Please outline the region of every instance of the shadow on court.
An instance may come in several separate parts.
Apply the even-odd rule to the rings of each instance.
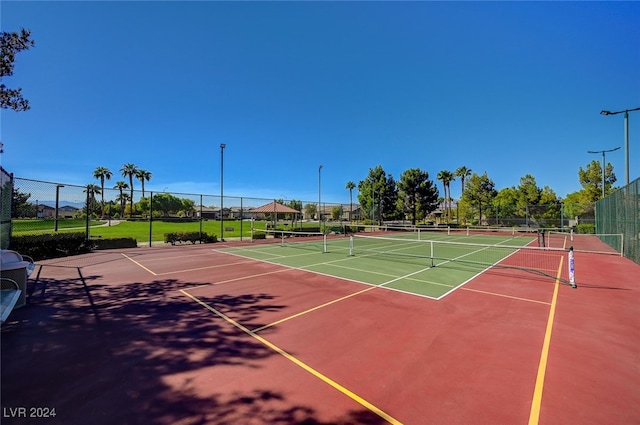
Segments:
[[[354,410],[326,422],[313,407],[289,403],[284,394],[269,387],[230,392],[215,389],[222,383],[211,380],[206,388],[187,379],[174,379],[178,376],[226,368],[260,368],[266,358],[279,355],[202,308],[178,291],[194,285],[171,279],[129,283],[115,286],[101,284],[103,276],[93,275],[83,276],[91,297],[78,276],[71,273],[66,278],[42,279],[40,284],[47,284],[45,295],[41,298],[37,287],[29,305],[15,311],[3,326],[1,336],[2,376],[2,424],[21,424],[34,423],[33,417],[22,417],[23,406],[29,416],[31,408],[55,409],[55,416],[41,421],[48,424],[79,424],[88,425],[111,424],[235,424],[244,423],[287,424],[381,424],[383,420],[367,410]],[[263,309],[278,309],[283,307],[265,302],[270,296],[263,294],[245,294],[241,296],[222,296],[207,300],[222,310],[229,309],[249,320]]]

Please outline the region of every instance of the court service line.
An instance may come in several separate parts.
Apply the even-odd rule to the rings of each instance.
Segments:
[[[235,266],[241,264],[246,264],[251,263],[255,261],[244,261],[236,263],[228,264],[220,264],[216,265],[193,268],[180,270],[174,270],[167,272],[157,273],[148,268],[124,253],[122,253],[123,256],[131,261],[146,271],[150,273],[155,276],[161,276],[173,274],[178,273],[182,273],[210,269]]]
[[[377,288],[377,286],[372,286],[353,293],[339,298],[306,310],[271,323],[257,328],[252,331],[256,333],[268,328],[292,319],[306,314],[319,309],[330,305],[361,294],[372,290]]]
[[[459,289],[463,290],[475,292],[489,295],[507,298],[517,300],[529,302],[533,303],[537,303],[547,305],[551,305],[551,303],[543,301],[536,300],[518,297],[493,292],[485,291],[474,289],[464,287]]]
[[[543,390],[550,345],[551,337],[554,321],[561,275],[563,262],[564,257],[561,257],[560,263],[558,268],[556,280],[548,318],[540,360],[538,370],[528,425],[538,425],[539,421]]]
[[[181,292],[202,306],[220,317],[235,327],[253,338],[301,368],[345,395],[388,422],[394,425],[402,425],[402,423],[393,417],[371,403],[356,394],[332,379],[321,373],[291,354],[250,330],[223,313],[182,289]]]
[[[306,310],[279,320],[255,329],[253,332],[257,332],[276,325],[301,316],[319,309],[369,291],[378,288],[389,290],[393,290],[406,293],[408,292],[392,288],[388,288],[385,286],[394,282],[411,276],[429,269],[429,266],[427,268],[396,278],[380,284],[372,286],[356,292]],[[410,293],[412,295],[416,294]]]
[[[229,267],[245,264],[253,263],[256,261],[242,261],[242,262],[222,264],[187,269],[170,271],[169,272],[157,273],[158,276],[180,273],[195,271],[211,269]]]
[[[157,276],[157,274],[143,265],[126,254],[124,253],[122,253],[123,256],[132,262],[148,272],[155,276]]]

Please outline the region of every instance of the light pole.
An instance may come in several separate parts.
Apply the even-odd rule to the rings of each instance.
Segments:
[[[318,212],[319,230],[321,226],[321,171],[324,165],[320,165],[318,171],[318,197],[319,201],[318,204]]]
[[[588,153],[593,154],[597,154],[601,153],[602,155],[602,159],[603,163],[602,164],[602,198],[606,197],[605,196],[605,169],[606,165],[605,158],[605,154],[608,152],[612,152],[617,150],[621,148],[619,147],[616,148],[608,150],[594,151],[587,151]]]
[[[601,115],[614,115],[624,113],[624,126],[625,148],[625,185],[629,185],[629,134],[628,117],[628,113],[632,111],[636,111],[640,110],[640,106],[639,108],[629,109],[621,111],[613,112],[606,110],[601,110]]]
[[[59,198],[59,191],[61,187],[64,187],[64,185],[58,184],[56,186],[55,213],[54,226],[54,231],[57,232],[58,230],[58,224]],[[89,214],[89,207],[87,202],[87,217]]]
[[[220,220],[220,228],[221,242],[225,241],[224,240],[224,218],[223,195],[223,189],[224,167],[224,150],[227,144],[220,144],[221,152],[221,175],[220,182],[221,180],[220,186],[221,196],[220,194],[221,199]]]

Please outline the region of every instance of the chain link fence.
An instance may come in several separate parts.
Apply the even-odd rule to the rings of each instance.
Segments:
[[[640,179],[636,179],[629,184],[597,202],[595,207],[596,215],[596,233],[601,234],[622,234],[623,238],[624,256],[639,264],[640,264],[640,201],[639,197],[640,189]],[[610,243],[604,238],[604,243]]]
[[[86,232],[87,238],[128,237],[136,239],[139,244],[153,244],[167,242],[167,234],[178,231],[198,234],[198,240],[208,237],[245,239],[251,237],[252,229],[279,228],[317,231],[337,222],[346,221],[353,217],[349,204],[322,203],[319,207],[317,202],[297,200],[239,197],[181,193],[132,190],[128,187],[110,188],[93,185],[81,186],[19,178],[15,178],[13,197],[14,208],[7,222],[14,227],[7,234],[22,235],[46,234],[71,231]],[[282,213],[275,209],[276,203],[287,206],[299,212]],[[268,208],[274,204],[273,212]],[[260,212],[254,212],[260,207]]]
[[[317,201],[223,196],[166,192],[131,190],[127,185],[117,188],[94,185],[81,186],[13,177],[2,170],[2,247],[8,247],[11,235],[32,235],[65,232],[84,232],[87,239],[122,237],[134,238],[138,244],[153,244],[168,242],[166,234],[176,231],[178,223],[180,231],[197,233],[200,240],[207,235],[219,239],[249,239],[253,229],[297,229],[309,231],[331,231],[337,224],[368,219],[370,214],[357,204],[322,203],[319,208]],[[509,206],[488,206],[482,212],[482,225],[509,227],[537,227],[567,229],[595,223],[595,204],[573,204],[557,203],[549,205]],[[472,224],[477,221],[477,212],[472,208],[459,205],[451,215],[453,223]],[[294,209],[299,213],[284,213],[268,210],[268,205],[274,205],[274,201]],[[261,207],[261,212],[253,211]]]
[[[12,223],[11,219],[12,213],[13,176],[1,167],[0,168],[0,249],[6,249],[9,247],[12,230]]]

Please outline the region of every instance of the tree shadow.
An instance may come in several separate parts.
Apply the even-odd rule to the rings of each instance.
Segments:
[[[173,375],[197,376],[224,367],[261,368],[265,360],[277,353],[196,304],[178,290],[193,288],[195,284],[175,279],[167,279],[114,285],[106,284],[103,275],[74,276],[70,271],[68,276],[41,280],[48,287],[43,297],[34,297],[28,306],[14,311],[3,327],[1,335],[2,375],[2,408],[33,407],[56,408],[56,417],[47,419],[48,424],[146,424],[153,425],[176,424],[236,424],[241,423],[298,424],[382,424],[385,420],[365,409],[335,413],[335,421],[325,423],[319,419],[320,413],[310,406],[292,405],[283,394],[263,385],[244,393],[204,391],[188,377],[178,385],[167,382]],[[235,296],[225,295],[209,298],[206,302],[231,312],[243,322],[255,320],[261,311],[283,309],[270,294],[259,293]],[[6,424],[33,423],[33,419],[5,415],[2,422]]]

